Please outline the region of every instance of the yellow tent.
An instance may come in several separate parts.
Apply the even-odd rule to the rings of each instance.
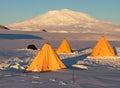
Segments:
[[[99,39],[99,41],[98,42],[92,50],[91,56],[93,57],[97,57],[110,56],[115,56],[115,55],[114,51],[112,47],[103,36]]]
[[[72,53],[72,50],[69,44],[65,38],[64,38],[59,46],[56,50],[57,53]]]
[[[33,71],[39,71],[37,72],[46,71],[51,71],[60,69],[65,68],[67,67],[65,66],[57,55],[55,51],[53,49],[49,43],[45,43],[47,44],[44,44],[40,51],[39,51],[37,55],[34,59],[30,65],[26,70],[26,72]]]

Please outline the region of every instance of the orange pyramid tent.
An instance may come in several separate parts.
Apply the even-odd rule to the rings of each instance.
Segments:
[[[26,72],[32,71],[36,71],[40,72],[45,71],[51,71],[60,69],[65,68],[67,67],[65,66],[57,55],[55,51],[53,49],[49,43],[45,43],[47,44],[44,44],[40,51],[38,53],[36,57],[35,57],[30,65],[26,70]]]
[[[56,50],[57,53],[72,53],[72,50],[69,44],[65,38],[64,38],[59,46]]]
[[[109,41],[108,43],[107,40],[102,36],[99,40],[98,42],[92,50],[91,56],[94,57],[98,57],[111,56],[115,56],[114,50],[110,44],[109,45]]]

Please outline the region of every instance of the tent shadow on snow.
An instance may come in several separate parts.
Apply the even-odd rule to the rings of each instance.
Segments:
[[[11,68],[7,70],[4,70],[8,72],[19,73],[24,73],[24,70],[20,69]]]
[[[0,39],[12,39],[10,40],[19,39],[44,39],[41,37],[27,34],[0,34]]]
[[[68,58],[62,60],[63,62],[67,67],[68,68],[73,68],[72,65],[75,64],[80,60],[84,60],[86,57],[90,55],[90,52],[89,54],[87,53],[88,54],[84,54],[76,57]],[[79,51],[79,52],[90,48],[83,48],[85,49],[76,50],[78,51]]]
[[[113,49],[116,56],[117,54],[117,52],[116,47],[113,46]]]
[[[75,51],[79,52],[89,49],[91,49],[91,47],[88,47],[84,48],[76,50]]]
[[[89,54],[85,54],[77,57],[69,58],[62,60],[63,62],[67,67],[68,68],[73,68],[72,65],[77,63],[77,61],[85,59]]]

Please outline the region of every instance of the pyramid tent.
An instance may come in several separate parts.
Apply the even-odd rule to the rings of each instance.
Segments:
[[[38,53],[36,57],[35,57],[30,65],[26,70],[26,72],[35,71],[39,72],[46,71],[51,71],[60,69],[65,68],[67,67],[65,66],[57,55],[55,51],[53,49],[49,43],[45,43],[41,49]]]
[[[107,40],[102,36],[99,40],[98,42],[92,50],[91,56],[94,57],[98,57],[111,56],[115,56],[114,50],[110,44],[109,45],[109,41],[108,43]]]
[[[69,44],[65,38],[64,38],[59,46],[56,50],[57,53],[72,53],[72,50]]]

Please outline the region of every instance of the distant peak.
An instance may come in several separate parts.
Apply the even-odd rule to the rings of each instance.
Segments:
[[[59,11],[57,10],[50,10],[52,11],[48,11],[48,13],[57,13]]]
[[[52,14],[61,13],[65,13],[74,14],[78,13],[85,16],[89,16],[89,15],[82,12],[76,11],[69,9],[63,9],[59,10],[52,10],[47,12]]]
[[[73,10],[67,9],[62,9],[60,10],[52,10],[47,12],[51,13],[52,11],[52,13],[63,12],[69,12]]]
[[[61,11],[71,11],[73,10],[67,9],[61,9]]]

